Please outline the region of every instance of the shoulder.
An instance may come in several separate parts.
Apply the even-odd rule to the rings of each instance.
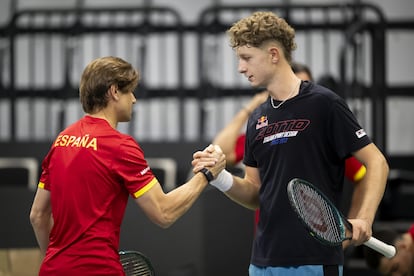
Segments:
[[[342,99],[339,95],[330,89],[328,88],[313,82],[307,81],[303,81],[301,87],[301,91],[300,93],[304,95],[308,95],[319,98],[324,99],[328,101],[337,101]]]
[[[141,152],[143,152],[143,151],[138,142],[131,136],[126,134],[120,133],[120,143],[119,143],[121,147],[124,151],[133,150]]]
[[[309,82],[303,82],[303,92],[301,92],[305,99],[307,98],[308,100],[307,104],[309,104],[314,108],[320,111],[325,110],[330,113],[333,112],[341,112],[349,113],[349,107],[346,101],[339,95],[330,89],[315,83]]]

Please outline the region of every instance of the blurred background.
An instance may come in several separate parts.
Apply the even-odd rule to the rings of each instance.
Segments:
[[[414,75],[412,67],[414,63],[414,0],[345,1],[341,0],[298,1],[292,0],[209,0],[64,0],[0,0],[0,211],[0,275],[36,275],[38,260],[35,239],[27,219],[40,171],[40,163],[58,132],[84,115],[78,100],[78,84],[82,70],[90,60],[100,56],[112,55],[124,58],[141,71],[142,79],[136,93],[138,100],[131,123],[121,123],[118,130],[132,135],[141,145],[152,168],[167,191],[186,181],[190,172],[192,153],[205,147],[254,93],[246,79],[237,73],[237,64],[233,50],[229,47],[225,31],[232,23],[256,10],[271,10],[283,17],[295,28],[298,48],[293,54],[294,60],[309,65],[316,81],[331,87],[345,98],[363,126],[388,159],[391,169],[387,190],[378,212],[377,227],[390,226],[405,232],[414,217]],[[152,225],[135,206],[128,206],[121,237],[121,248],[143,251],[153,260],[157,275],[247,275],[255,214],[236,205],[215,190],[208,189],[190,212],[169,229],[164,231]],[[347,254],[346,275],[369,275],[360,253],[356,250]],[[344,210],[349,192],[344,195]]]

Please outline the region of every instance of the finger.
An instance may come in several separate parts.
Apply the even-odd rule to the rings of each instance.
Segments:
[[[215,151],[219,153],[223,153],[223,152],[220,146],[218,145],[214,145],[214,147]]]
[[[205,152],[211,153],[214,152],[215,148],[211,143],[210,145],[205,148],[204,151]]]
[[[212,159],[201,159],[193,160],[192,162],[192,166],[195,167],[199,167],[199,166],[203,167],[214,166],[218,161],[218,160],[214,158]]]
[[[196,159],[202,157],[204,153],[200,151],[196,151],[198,152],[193,153],[193,159]]]
[[[200,151],[198,151],[193,154],[193,159],[197,159],[210,158],[217,158],[216,155],[218,155],[214,152]]]
[[[206,160],[199,163],[199,165],[202,165],[204,167],[209,167],[213,166],[217,164],[217,160]]]
[[[194,169],[192,170],[194,174],[198,173],[203,167],[201,166],[197,166],[192,168]]]
[[[200,161],[200,159],[195,159],[191,161],[191,163],[192,167],[196,167]]]

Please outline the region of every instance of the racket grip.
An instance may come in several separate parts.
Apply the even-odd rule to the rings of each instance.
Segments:
[[[374,250],[384,255],[385,257],[390,258],[394,257],[396,253],[396,248],[393,246],[385,243],[373,237],[372,236],[369,240],[364,243],[364,245],[369,247]]]

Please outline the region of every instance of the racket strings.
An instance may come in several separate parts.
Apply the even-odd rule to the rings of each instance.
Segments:
[[[296,188],[297,189],[296,194],[302,198],[302,200],[298,200],[298,205],[299,211],[302,215],[305,222],[311,229],[314,233],[330,243],[341,243],[343,239],[341,229],[337,222],[338,218],[332,210],[331,206],[329,205],[321,195],[311,188],[305,185],[297,185]]]
[[[126,275],[129,276],[150,276],[154,275],[152,268],[148,263],[148,261],[141,256],[137,254],[127,254],[129,253],[121,255],[120,259],[124,270]]]

